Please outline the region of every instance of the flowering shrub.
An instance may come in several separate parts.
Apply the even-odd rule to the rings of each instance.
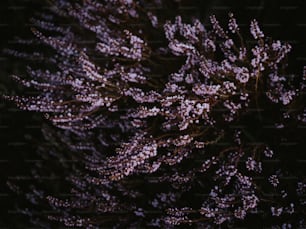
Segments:
[[[234,16],[230,12],[227,26],[221,26],[215,16],[210,17],[211,28],[207,28],[197,19],[187,24],[180,15],[172,19],[160,18],[144,6],[151,3],[125,0],[101,1],[88,0],[82,1],[56,0],[50,14],[43,14],[41,19],[33,19],[35,40],[28,43],[38,45],[43,50],[32,55],[8,50],[10,54],[43,62],[39,68],[28,67],[29,79],[13,76],[23,86],[36,88],[39,92],[37,97],[9,96],[5,97],[15,102],[21,109],[41,112],[58,129],[54,130],[49,127],[44,130],[47,139],[56,138],[57,143],[50,152],[61,158],[74,158],[82,162],[79,168],[74,168],[68,172],[72,189],[70,198],[63,200],[51,195],[44,197],[58,214],[50,215],[49,219],[61,222],[66,226],[77,227],[98,227],[109,223],[132,226],[164,226],[186,224],[210,225],[227,223],[245,219],[248,214],[258,212],[268,206],[272,216],[295,213],[295,205],[303,208],[304,202],[289,202],[280,207],[274,199],[266,200],[260,182],[253,178],[265,172],[262,158],[273,158],[275,154],[267,143],[253,144],[249,133],[239,126],[249,117],[250,109],[260,102],[273,105],[278,113],[282,113],[282,108],[290,105],[305,88],[304,84],[296,86],[293,79],[286,77],[286,59],[291,49],[289,44],[265,37],[256,20],[251,21],[249,34],[242,34]],[[266,180],[276,191],[286,197],[286,190],[279,190],[281,172],[277,170],[274,174],[269,174]],[[153,30],[164,39],[161,45],[149,45],[155,36]],[[69,26],[61,26],[56,23],[59,18],[75,22]],[[194,193],[209,193],[200,202],[194,200]],[[251,36],[253,43],[246,43],[243,36]],[[304,122],[303,113],[292,117]],[[62,156],[61,147],[73,154]],[[176,64],[167,68],[172,58],[176,58]],[[305,192],[304,182],[299,182],[300,191]],[[77,210],[90,211],[87,215]],[[283,117],[291,116],[284,112]]]

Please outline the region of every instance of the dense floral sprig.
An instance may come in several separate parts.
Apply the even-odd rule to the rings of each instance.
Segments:
[[[266,143],[249,146],[248,133],[239,128],[230,128],[230,125],[239,125],[241,119],[248,115],[248,108],[262,100],[270,104],[277,104],[277,112],[292,102],[305,87],[294,87],[283,71],[291,46],[278,40],[266,38],[257,21],[253,19],[250,24],[250,34],[255,42],[251,44],[245,43],[234,15],[230,13],[227,28],[221,26],[215,16],[210,17],[211,29],[207,29],[198,19],[190,23],[184,23],[181,16],[165,21],[143,7],[142,2],[126,0],[101,1],[97,2],[92,0],[80,1],[59,0],[54,2],[51,15],[43,14],[41,20],[32,20],[35,26],[32,30],[43,52],[35,54],[32,58],[40,57],[47,67],[39,69],[28,67],[29,80],[16,76],[12,77],[25,86],[36,88],[40,93],[37,97],[11,96],[5,97],[13,101],[22,109],[42,112],[59,131],[44,131],[47,139],[56,138],[57,145],[50,152],[54,157],[64,157],[59,146],[65,146],[81,164],[80,168],[73,168],[68,178],[73,187],[71,191],[72,197],[64,200],[51,195],[43,198],[59,213],[48,218],[72,227],[97,227],[110,221],[131,226],[164,226],[194,223],[207,225],[225,223],[245,219],[250,212],[256,212],[268,202],[272,216],[295,213],[295,206],[292,202],[283,207],[277,206],[275,200],[266,200],[258,182],[253,177],[266,171],[261,158],[271,159],[275,154]],[[160,47],[151,47],[149,38],[139,23],[145,23],[163,36],[164,42]],[[197,187],[209,194],[196,207],[181,197],[192,197]],[[162,67],[170,56],[177,58],[183,65],[176,65],[168,76]],[[281,185],[281,171],[268,176],[266,182],[276,189]],[[77,26],[57,26],[52,15],[75,22]],[[153,193],[147,194],[138,184],[130,185],[138,179],[142,185],[150,187]],[[29,59],[32,55],[6,50],[11,54]],[[76,213],[78,209],[91,211],[86,216]],[[299,193],[303,193],[304,184],[299,182]],[[285,199],[287,195],[285,190],[277,190]],[[89,38],[94,41],[87,45],[81,42]],[[303,202],[295,204],[305,206]]]

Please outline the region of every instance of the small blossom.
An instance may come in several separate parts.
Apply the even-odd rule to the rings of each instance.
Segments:
[[[259,27],[258,22],[256,20],[252,20],[251,23],[250,27],[250,31],[253,36],[256,40],[260,38],[263,38],[264,36],[264,34],[263,33]]]
[[[278,208],[273,206],[272,205],[271,210],[272,216],[280,216],[283,212],[283,208],[281,207]]]
[[[277,187],[279,183],[279,180],[277,176],[275,175],[271,175],[268,179],[268,181],[273,185],[271,186]]]

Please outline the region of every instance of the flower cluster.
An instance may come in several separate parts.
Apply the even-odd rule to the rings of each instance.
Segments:
[[[147,2],[126,0],[98,1],[90,0],[82,1],[56,0],[50,15],[43,14],[41,19],[32,20],[35,26],[32,30],[42,50],[38,56],[51,55],[43,58],[45,68],[28,67],[29,79],[14,76],[13,78],[25,86],[36,88],[40,93],[37,97],[5,96],[22,109],[41,112],[58,129],[54,131],[44,131],[47,139],[56,137],[76,159],[82,162],[81,168],[75,168],[70,172],[69,181],[72,185],[71,198],[63,200],[50,195],[45,198],[59,214],[48,217],[71,227],[97,227],[110,221],[124,225],[128,220],[131,226],[154,226],[198,223],[219,224],[245,219],[248,213],[258,211],[265,192],[259,188],[260,182],[253,178],[264,171],[263,158],[270,159],[275,155],[265,142],[255,146],[248,143],[250,134],[239,127],[240,120],[248,116],[248,108],[257,104],[259,99],[277,105],[278,109],[291,103],[303,88],[295,88],[284,72],[286,58],[291,49],[289,44],[266,38],[257,21],[253,19],[250,24],[250,33],[255,43],[249,44],[244,41],[234,15],[230,13],[227,27],[222,27],[215,16],[210,17],[211,29],[207,29],[198,19],[186,24],[180,15],[173,20],[164,20],[145,8]],[[141,23],[160,34],[163,40],[160,47],[150,47],[150,37]],[[189,203],[188,199],[193,198],[195,190],[200,190],[209,194],[201,199],[201,205]],[[64,20],[71,20],[77,25],[65,26],[56,25],[53,15]],[[266,179],[275,188],[281,185],[275,174]],[[172,57],[179,63],[167,73],[164,66],[169,64]],[[272,216],[281,215],[282,209],[272,206]],[[63,157],[57,145],[51,152],[59,157]],[[78,214],[76,209],[90,209],[90,214]],[[30,57],[20,53],[8,50],[12,55]],[[143,186],[149,187],[148,194]],[[84,39],[91,39],[88,45]]]

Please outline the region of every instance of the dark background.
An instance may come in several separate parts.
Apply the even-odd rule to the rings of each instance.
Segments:
[[[306,63],[306,1],[270,0],[201,0],[197,1],[188,1],[177,9],[177,14],[190,13],[207,23],[209,15],[215,14],[220,21],[227,19],[228,12],[231,11],[235,14],[239,24],[243,28],[248,27],[251,19],[256,18],[260,23],[265,34],[274,38],[289,42],[293,46],[293,50],[290,55],[289,64],[291,72],[296,73],[301,73],[303,67]],[[41,116],[38,114],[18,110],[13,104],[5,102],[1,99],[0,104],[0,172],[1,176],[0,193],[0,204],[1,208],[0,223],[0,228],[15,228],[15,221],[20,219],[18,215],[14,210],[16,200],[6,188],[5,184],[7,180],[14,180],[14,178],[19,177],[26,173],[35,159],[35,143],[42,140],[40,129],[42,121]],[[14,46],[14,37],[30,37],[30,26],[29,19],[35,12],[39,12],[46,6],[43,0],[0,0],[0,51],[5,48]],[[22,73],[25,67],[22,61],[8,57],[0,52],[0,94],[9,94],[22,93],[31,94],[30,90],[25,92],[10,79],[9,75],[13,73],[15,74]],[[296,157],[296,161],[306,166],[305,160],[300,159]],[[293,143],[292,150],[297,150]],[[23,179],[32,180],[31,176]],[[168,9],[160,9],[166,13]],[[290,143],[286,147],[290,150]],[[292,177],[288,179],[296,179]]]
[[[41,139],[40,126],[41,121],[39,116],[29,112],[25,112],[18,110],[13,104],[5,102],[1,97],[0,102],[0,182],[0,207],[1,211],[0,220],[0,228],[16,228],[20,219],[15,211],[16,204],[14,203],[17,201],[8,190],[6,184],[7,181],[17,179],[28,171],[31,166],[31,160],[34,156],[35,148],[32,138],[39,140]],[[29,19],[33,14],[35,10],[39,10],[42,6],[37,3],[40,1],[10,0],[0,1],[0,90],[0,94],[9,94],[24,93],[23,89],[10,79],[9,75],[13,73],[16,74],[20,73],[24,70],[24,66],[21,60],[9,58],[2,52],[3,49],[13,47],[15,42],[14,39],[16,36],[21,37],[29,37],[30,33]],[[27,175],[24,179],[31,179]]]

